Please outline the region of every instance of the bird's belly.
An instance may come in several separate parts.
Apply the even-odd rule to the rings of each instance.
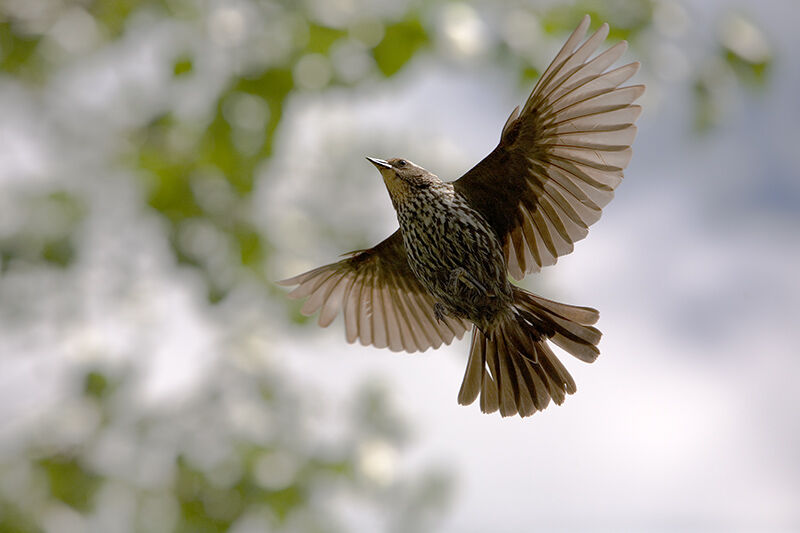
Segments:
[[[435,217],[427,224],[411,224],[406,227],[401,223],[404,241],[412,271],[437,302],[443,304],[449,315],[465,318],[479,324],[489,321],[501,310],[507,307],[511,299],[511,292],[501,248],[493,232],[477,219],[465,218],[465,213],[457,212]]]

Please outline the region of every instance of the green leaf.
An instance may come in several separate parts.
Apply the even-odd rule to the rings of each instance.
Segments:
[[[327,54],[332,44],[340,38],[346,35],[346,31],[314,24],[309,24],[309,36],[307,46],[307,52],[314,53]]]
[[[756,62],[747,60],[729,49],[726,49],[722,54],[725,61],[731,68],[740,82],[752,88],[761,88],[765,87],[771,70],[771,61],[769,60]]]
[[[429,37],[417,16],[412,18],[387,26],[383,40],[373,49],[373,56],[380,70],[385,76],[389,77],[395,74],[424,46],[429,43]]]
[[[89,4],[88,12],[94,16],[96,20],[104,26],[113,37],[119,36],[122,32],[126,23],[134,9],[150,3],[156,3],[151,1],[131,0],[97,0]]]
[[[545,31],[550,34],[571,33],[585,14],[591,15],[591,27],[597,29],[604,21],[610,24],[609,42],[633,38],[651,23],[653,16],[654,2],[650,0],[628,0],[624,2],[615,2],[592,0],[585,0],[572,4],[562,4],[546,11],[542,17],[542,25]]]
[[[278,491],[266,493],[265,499],[281,521],[284,521],[293,509],[304,504],[307,498],[305,491],[296,485],[292,485],[284,489]]]
[[[36,523],[35,519],[31,515],[24,512],[9,502],[0,500],[0,533],[39,533],[43,531]]]
[[[46,241],[43,246],[42,251],[42,259],[46,262],[58,267],[65,268],[71,264],[75,256],[75,249],[72,241],[68,238],[62,238],[60,239]]]
[[[95,371],[89,371],[84,378],[84,393],[88,396],[97,399],[101,399],[107,396],[107,395],[110,390],[108,379],[102,373]]]
[[[270,116],[266,130],[265,142],[262,151],[256,156],[259,160],[272,155],[272,142],[275,131],[282,117],[283,103],[294,87],[292,72],[286,68],[274,68],[265,71],[257,76],[240,78],[231,90],[246,92],[262,97],[269,104]]]
[[[187,74],[192,72],[194,67],[192,58],[188,57],[181,57],[174,63],[173,68],[173,75],[177,77]]]
[[[178,531],[189,533],[220,533],[228,530],[231,524],[242,512],[241,499],[225,499],[222,490],[212,485],[207,478],[204,473],[191,467],[183,457],[177,457],[177,475],[175,493],[180,506],[181,520]]]
[[[263,263],[263,251],[260,234],[249,226],[240,225],[234,232],[237,242],[239,246],[241,263],[246,266],[259,268]]]
[[[521,75],[523,84],[527,87],[532,82],[538,79],[541,74],[538,69],[530,65],[525,67],[522,71]]]
[[[53,456],[38,460],[38,466],[44,470],[48,481],[51,496],[57,499],[79,511],[85,512],[90,510],[92,505],[94,496],[102,483],[99,476],[84,468],[77,458]]]
[[[35,55],[36,50],[41,38],[39,35],[33,35],[19,34],[14,31],[14,25],[5,21],[0,26],[0,71],[20,75]]]

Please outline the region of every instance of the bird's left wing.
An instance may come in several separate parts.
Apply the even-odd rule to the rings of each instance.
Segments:
[[[605,72],[624,52],[627,45],[622,41],[593,58],[589,59],[608,35],[608,26],[604,24],[580,46],[590,22],[587,15],[543,74],[522,109],[516,108],[504,126],[499,144],[494,151],[453,184],[455,189],[490,222],[502,243],[509,272],[516,279],[556,262],[557,257],[570,253],[574,243],[587,235],[589,226],[600,218],[602,208],[610,201],[631,157],[631,145],[636,133],[635,121],[641,110],[640,106],[631,104],[644,93],[644,85],[619,87],[639,70],[639,63],[633,63]]]
[[[404,350],[408,352],[423,351],[430,347],[438,348],[442,343],[449,344],[455,336],[460,339],[471,326],[469,322],[447,317],[440,322],[435,319],[433,308],[434,301],[414,275],[409,266],[402,238],[399,230],[373,248],[352,252],[347,259],[320,267],[277,283],[287,286],[299,285],[288,295],[296,299],[308,298],[301,309],[302,313],[308,316],[321,309],[318,324],[326,328],[341,310],[344,315],[347,341],[352,343],[358,338],[363,345],[373,345],[380,348],[387,347],[394,351]]]

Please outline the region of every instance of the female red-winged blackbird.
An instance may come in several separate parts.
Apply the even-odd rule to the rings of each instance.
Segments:
[[[596,360],[601,333],[591,325],[599,319],[597,310],[553,302],[511,285],[507,273],[516,279],[556,262],[557,257],[572,252],[573,243],[587,236],[588,226],[600,219],[601,209],[610,201],[628,163],[641,107],[631,104],[644,93],[644,85],[618,87],[638,71],[638,62],[606,71],[627,49],[624,41],[589,59],[609,33],[606,24],[579,46],[590,23],[587,15],[543,74],[521,111],[517,106],[503,128],[499,145],[483,160],[455,182],[447,182],[405,159],[368,159],[379,169],[398,216],[400,229],[372,249],[354,252],[346,259],[280,282],[298,286],[289,296],[308,299],[301,310],[308,315],[320,310],[319,324],[324,327],[343,309],[347,341],[411,352],[447,344],[475,325],[470,354],[458,401],[465,406],[481,396],[481,411],[526,416],[546,407],[551,398],[558,404],[577,390],[574,381],[547,344],[549,340],[586,363]]]

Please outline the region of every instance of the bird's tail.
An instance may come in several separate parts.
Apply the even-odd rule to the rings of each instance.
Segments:
[[[491,330],[482,331],[475,327],[468,363],[458,399],[461,405],[471,404],[480,395],[481,410],[487,414],[499,409],[502,416],[518,415],[525,417],[545,408],[552,398],[556,404],[562,404],[566,395],[576,392],[575,382],[548,345],[547,341],[551,341],[582,361],[593,362],[600,353],[596,346],[601,336],[600,331],[592,326],[599,318],[599,313],[591,308],[568,305],[545,299],[518,288],[514,288],[514,305]]]

